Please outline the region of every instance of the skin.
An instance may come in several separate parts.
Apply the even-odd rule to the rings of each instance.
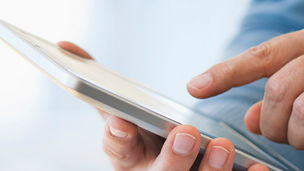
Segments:
[[[213,140],[208,144],[205,155],[201,161],[196,161],[200,149],[201,141],[201,137],[199,131],[191,125],[183,125],[176,127],[171,131],[166,139],[153,134],[129,122],[98,109],[99,113],[106,122],[105,133],[103,140],[103,146],[104,150],[109,157],[115,170],[120,171],[127,171],[148,170],[152,171],[156,170],[161,171],[166,171],[170,170],[179,171],[191,170],[208,171],[216,170],[219,171],[228,171],[232,170],[235,153],[233,144],[228,140],[224,138],[218,138]],[[178,135],[187,135],[187,137],[178,138],[181,140],[189,139],[194,141],[194,145],[191,147],[189,152],[185,154],[180,153],[173,148]],[[82,57],[92,59],[92,57],[86,52],[74,44],[67,42],[59,42],[58,45],[62,48]],[[219,152],[220,151],[225,153],[221,156],[226,156],[226,159],[222,163],[220,168],[216,168],[215,165],[210,162],[212,158],[216,160],[220,159]],[[264,171],[268,170],[264,165],[256,164],[249,168],[252,171]],[[113,128],[118,131],[117,137],[113,132]]]
[[[265,92],[263,100],[253,105],[248,111],[245,117],[245,125],[250,131],[256,134],[260,134],[273,141],[281,143],[287,143],[297,149],[304,149],[304,84],[304,70],[303,66],[304,62],[304,30],[294,32],[277,37],[250,49],[235,57],[221,63],[215,65],[202,74],[196,77],[188,83],[187,88],[191,95],[198,98],[207,98],[224,92],[232,88],[244,85],[264,77],[269,78],[265,87]],[[208,84],[202,85],[198,81],[206,80],[205,74],[210,75]]]

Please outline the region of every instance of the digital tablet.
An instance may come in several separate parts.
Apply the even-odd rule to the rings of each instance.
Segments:
[[[162,137],[166,137],[169,131],[178,125],[185,124],[193,125],[200,130],[202,138],[202,143],[201,148],[204,149],[210,140],[216,137],[225,137],[232,141],[235,146],[236,151],[235,158],[235,165],[247,168],[256,163],[260,163],[265,165],[272,170],[288,170],[291,168],[285,163],[277,159],[260,148],[253,143],[247,141],[233,132],[220,122],[213,119],[205,115],[194,111],[144,86],[137,83],[102,66],[93,60],[83,58],[64,50],[52,43],[19,29],[5,22],[0,21],[0,38],[17,51],[36,67],[68,92],[88,103],[107,112],[129,121],[137,125]]]

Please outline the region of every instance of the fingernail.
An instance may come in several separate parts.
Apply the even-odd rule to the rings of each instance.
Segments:
[[[125,138],[127,135],[128,134],[120,130],[114,128],[110,126],[109,127],[110,133],[115,136],[121,138]]]
[[[172,148],[175,153],[181,155],[185,155],[189,154],[192,150],[195,144],[196,140],[197,139],[193,136],[189,134],[185,133],[179,133],[175,135],[174,143]]]
[[[224,165],[229,156],[230,152],[228,150],[221,146],[213,146],[211,151],[209,155],[209,160],[208,158],[209,163],[213,168],[218,169],[222,168]]]
[[[189,87],[197,90],[200,90],[204,88],[211,83],[213,79],[211,74],[209,73],[204,73],[206,74],[199,75],[193,78],[188,84]]]

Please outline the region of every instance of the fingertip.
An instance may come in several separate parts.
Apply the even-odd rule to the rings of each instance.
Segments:
[[[235,152],[234,146],[231,141],[225,138],[217,138],[213,140],[212,140],[208,145],[202,162],[200,166],[201,171],[202,170],[231,170],[233,167]]]
[[[105,134],[103,141],[103,148],[106,154],[108,155],[116,169],[119,170],[123,169],[128,170],[137,164],[139,160],[143,159],[144,153],[144,145],[142,141],[141,137],[138,133],[137,126],[131,123],[113,115],[109,115],[106,121]]]
[[[68,41],[61,41],[57,43],[57,45],[64,49],[68,51],[73,51],[71,50],[76,51],[73,49],[79,49],[79,47],[73,43]]]
[[[197,88],[191,86],[191,84],[190,86],[188,82],[187,86],[187,90],[190,95],[196,98],[200,98],[198,99],[204,98],[204,97],[199,89],[195,89]]]
[[[72,53],[80,56],[85,58],[92,59],[93,59],[89,54],[77,45],[68,41],[61,41],[56,44],[61,47],[63,49],[68,51]]]
[[[209,143],[207,148],[211,148],[215,146],[221,146],[231,153],[234,153],[235,149],[233,143],[229,140],[225,138],[217,138],[213,140]]]
[[[247,112],[244,118],[244,121],[245,125],[249,131],[255,134],[261,134],[259,123],[260,123],[260,117],[262,102],[257,102],[259,103],[254,104]]]
[[[209,73],[204,73],[195,77],[187,83],[187,89],[190,94],[194,97],[199,98],[205,98],[213,95],[214,94],[209,94],[213,92],[212,89],[210,92],[210,88],[209,88],[212,84],[214,80],[213,79],[212,75]]]
[[[96,108],[98,112],[102,117],[104,120],[108,120],[107,119],[110,115],[110,114],[102,110],[103,109]]]
[[[137,126],[127,121],[115,116],[111,115],[107,117],[106,124],[106,132],[110,135],[116,138],[126,138],[131,139],[136,136],[137,136]]]
[[[181,125],[176,127],[170,132],[165,144],[169,146],[172,146],[171,150],[175,155],[186,156],[196,156],[199,151],[201,143],[201,137],[200,133],[197,128],[194,127],[190,125]]]
[[[180,125],[176,127],[169,133],[169,135],[173,135],[180,132],[185,133],[187,133],[193,136],[198,139],[201,139],[201,136],[199,130],[193,126],[189,125]]]
[[[173,130],[171,130],[163,146],[159,155],[156,159],[152,165],[153,170],[189,170],[193,164],[199,152],[201,143],[201,137],[199,131],[195,127],[188,125],[183,125],[175,127]]]
[[[74,45],[72,42],[66,41],[61,41],[57,42],[57,45],[61,47],[64,47]]]
[[[269,171],[269,169],[265,166],[261,164],[255,164],[249,168],[248,171]]]

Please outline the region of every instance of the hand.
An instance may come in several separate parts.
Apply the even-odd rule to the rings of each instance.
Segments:
[[[294,32],[280,36],[254,47],[235,57],[212,67],[204,73],[196,77],[188,83],[188,91],[194,96],[200,98],[204,98],[216,95],[225,92],[231,88],[246,84],[264,77],[268,77],[269,79],[266,85],[265,92],[263,100],[253,105],[248,111],[245,117],[245,125],[251,132],[262,135],[271,140],[282,143],[288,143],[297,149],[304,149],[304,84],[304,30]]]
[[[195,162],[200,149],[201,141],[201,137],[199,131],[194,127],[187,125],[178,126],[170,132],[166,140],[145,130],[140,128],[129,122],[114,116],[98,109],[99,112],[105,121],[106,121],[105,134],[103,142],[104,151],[107,153],[111,160],[115,170],[149,170],[153,171],[156,170],[163,171],[172,170],[181,171],[193,169],[202,171],[209,170],[232,170],[235,152],[233,144],[229,140],[222,138],[212,140],[208,145],[206,152],[202,161]],[[72,43],[66,42],[61,42],[57,44],[64,49],[83,57],[92,59],[90,55]],[[252,170],[268,170],[264,165],[256,164],[249,169]]]

